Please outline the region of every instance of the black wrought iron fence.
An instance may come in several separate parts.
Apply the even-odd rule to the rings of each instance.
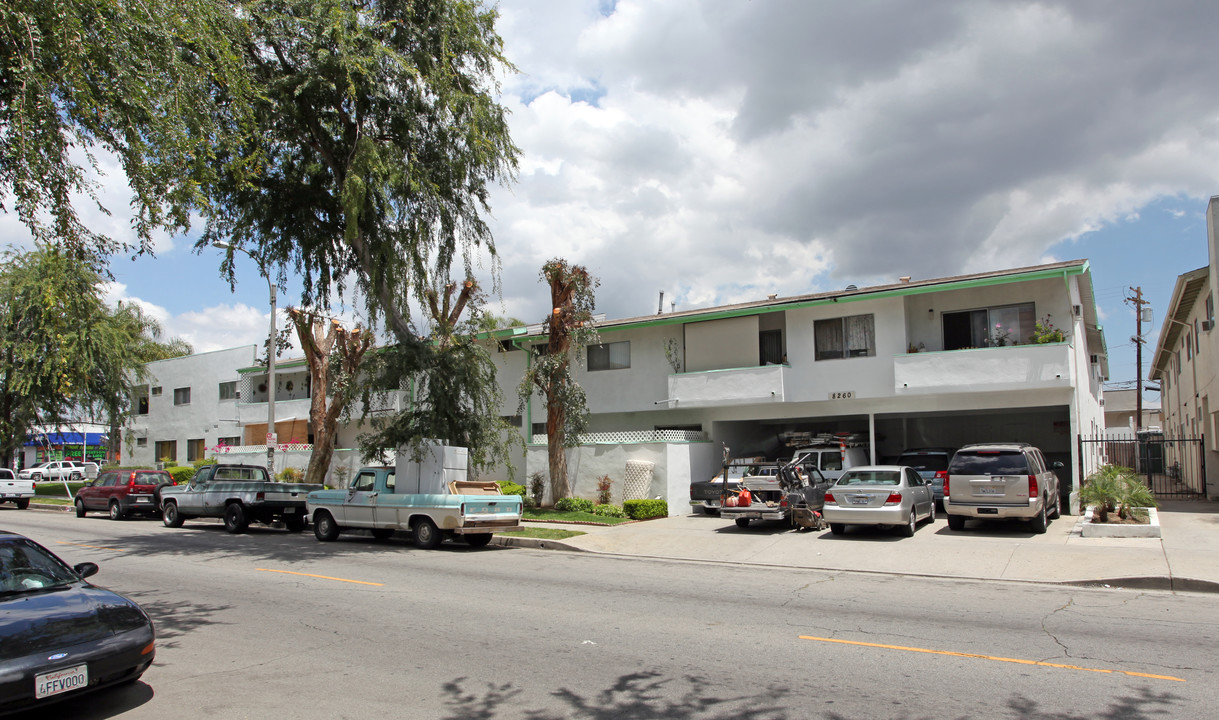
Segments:
[[[1079,436],[1079,444],[1081,463],[1080,476],[1085,478],[1105,463],[1131,468],[1146,480],[1148,486],[1159,498],[1199,498],[1205,496],[1204,438],[1169,438],[1157,433],[1141,433],[1134,437]]]

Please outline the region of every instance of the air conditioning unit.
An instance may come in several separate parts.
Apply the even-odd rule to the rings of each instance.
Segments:
[[[1099,362],[1099,355],[1095,354],[1091,354],[1093,355],[1090,355],[1090,363],[1093,364],[1098,364]]]
[[[1081,316],[1082,312],[1082,306],[1077,304],[1072,306],[1074,315],[1077,317]]]
[[[1209,332],[1214,326],[1214,322],[1211,320],[1203,320],[1201,323],[1202,330]]]

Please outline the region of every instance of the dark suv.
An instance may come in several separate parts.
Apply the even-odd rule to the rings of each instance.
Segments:
[[[905,449],[895,464],[910,466],[932,487],[935,501],[942,504],[944,497],[944,480],[947,474],[948,465],[955,453],[955,449],[943,447]]]
[[[135,469],[120,469],[103,471],[95,481],[82,487],[77,491],[74,502],[77,517],[85,517],[88,511],[107,511],[112,520],[121,520],[133,513],[159,516],[160,488],[175,484],[171,475],[163,470]]]
[[[991,443],[967,445],[958,450],[949,464],[944,482],[944,506],[950,530],[963,530],[966,519],[988,519],[1015,518],[1028,520],[1034,533],[1045,533],[1049,518],[1059,517],[1059,484],[1054,469],[1064,467],[1060,461],[1048,466],[1041,450],[1026,443]]]

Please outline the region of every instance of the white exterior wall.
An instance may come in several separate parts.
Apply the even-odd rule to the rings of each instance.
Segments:
[[[219,400],[219,383],[239,381],[238,369],[253,364],[255,357],[255,345],[241,347],[148,363],[146,367],[150,376],[147,383],[149,388],[160,386],[163,394],[149,397],[149,414],[133,415],[123,430],[122,451],[125,465],[153,465],[160,459],[154,456],[157,441],[177,441],[177,463],[187,464],[187,440],[202,439],[207,447],[216,445],[218,438],[242,435],[240,424],[228,421],[238,419],[237,400]],[[191,388],[191,400],[189,405],[174,405],[174,390],[183,387]],[[135,438],[146,438],[146,446],[137,447]]]

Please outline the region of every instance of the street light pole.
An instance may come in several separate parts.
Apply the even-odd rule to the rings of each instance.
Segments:
[[[245,249],[220,241],[214,241],[212,246],[230,251],[238,250],[244,253],[257,263],[261,273],[268,281],[271,313],[268,348],[267,402],[268,415],[266,441],[267,451],[267,470],[271,478],[275,478],[275,449],[277,440],[275,430],[276,361],[276,288],[269,272],[261,260]]]

